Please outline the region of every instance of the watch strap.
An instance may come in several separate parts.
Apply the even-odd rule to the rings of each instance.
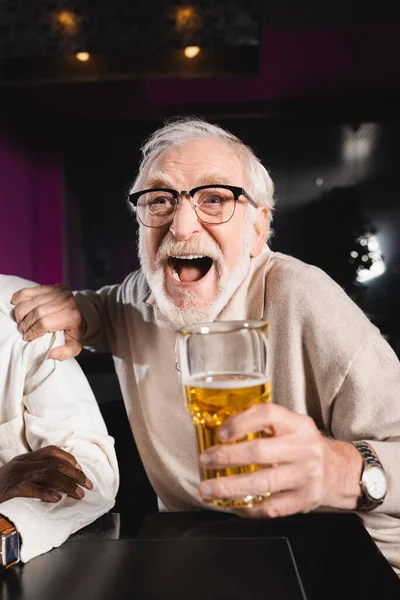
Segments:
[[[0,567],[8,568],[14,565],[19,559],[9,564],[3,564],[4,556],[3,558],[2,549],[4,546],[2,543],[2,536],[6,537],[12,534],[19,536],[15,525],[2,515],[0,515]]]
[[[15,526],[7,519],[4,516],[0,515],[0,534],[7,535],[12,532],[16,530]]]
[[[357,510],[362,510],[367,511],[375,508],[383,503],[384,497],[380,499],[372,499],[368,494],[362,481],[363,473],[367,467],[378,467],[383,473],[385,472],[381,462],[373,449],[366,441],[356,441],[352,443],[360,453],[363,459],[363,468],[360,479],[361,494],[358,500],[357,506]]]

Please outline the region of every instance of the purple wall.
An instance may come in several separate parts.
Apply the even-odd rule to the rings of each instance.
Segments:
[[[264,29],[260,51],[260,73],[256,76],[241,77],[199,78],[188,81],[188,79],[150,78],[146,81],[147,101],[153,108],[163,104],[213,102],[226,101],[238,103],[242,102],[321,97],[368,90],[388,90],[394,82],[398,85],[400,74],[400,64],[398,60],[400,27],[396,26],[355,27],[347,26],[339,27]],[[125,101],[125,106],[134,106],[134,92],[130,105]]]
[[[54,157],[34,156],[28,149],[4,139],[0,139],[0,273],[15,275],[43,284],[62,282],[63,276],[63,179],[59,161]]]
[[[80,84],[75,83],[47,84],[32,87],[29,92],[36,102],[46,107],[51,107],[66,114],[89,118],[145,119],[158,118],[167,114],[176,106],[190,108],[191,103],[198,108],[203,103],[221,104],[221,114],[224,114],[224,104],[237,104],[240,110],[241,103],[264,102],[282,100],[311,99],[340,97],[345,99],[351,92],[369,99],[372,92],[378,99],[399,89],[400,75],[400,25],[357,26],[264,28],[260,49],[260,69],[258,75],[197,78],[145,77],[119,81],[90,81]]]

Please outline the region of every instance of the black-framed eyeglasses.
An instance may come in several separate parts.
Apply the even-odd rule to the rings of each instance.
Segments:
[[[257,206],[254,200],[241,187],[219,184],[197,186],[190,190],[179,191],[167,188],[153,188],[140,191],[129,194],[129,201],[133,207],[140,222],[146,227],[159,228],[166,226],[173,220],[180,196],[189,196],[192,207],[200,221],[210,224],[220,224],[225,223],[233,217],[239,196],[244,196],[253,207]]]

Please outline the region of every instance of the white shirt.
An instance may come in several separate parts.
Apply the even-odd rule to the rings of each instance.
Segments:
[[[0,467],[18,455],[50,445],[55,445],[72,454],[81,465],[84,473],[93,483],[93,491],[85,490],[85,498],[77,500],[64,494],[58,503],[49,503],[36,499],[19,497],[0,503],[0,513],[14,523],[22,538],[21,559],[24,563],[32,558],[62,544],[70,534],[87,525],[111,509],[114,504],[119,482],[118,470],[113,438],[109,436],[90,386],[76,361],[59,362],[46,358],[52,348],[63,344],[63,334],[49,334],[31,343],[24,342],[13,318],[13,307],[9,301],[16,290],[36,285],[16,277],[0,275]]]

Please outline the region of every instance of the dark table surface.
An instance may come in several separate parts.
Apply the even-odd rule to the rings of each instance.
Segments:
[[[174,599],[217,599],[329,600],[334,599],[347,600],[400,600],[400,581],[363,526],[355,513],[317,513],[272,520],[245,520],[233,515],[209,511],[194,513],[156,513],[145,516],[108,514],[73,536],[60,548],[0,574],[0,600],[81,600],[169,598]]]

